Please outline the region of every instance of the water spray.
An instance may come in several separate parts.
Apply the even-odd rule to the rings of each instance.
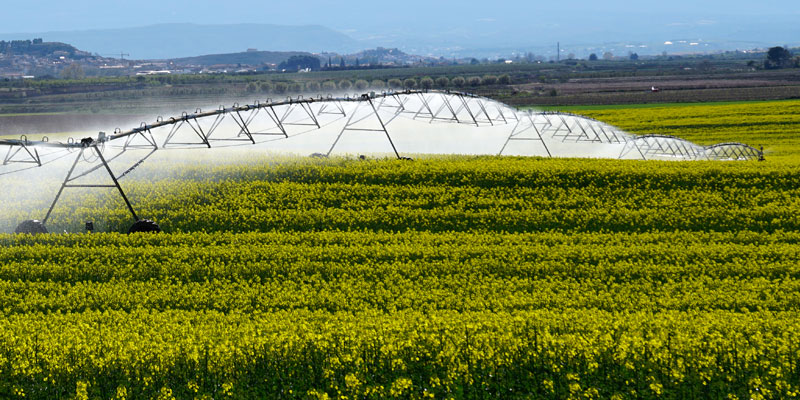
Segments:
[[[275,101],[271,99],[207,111],[196,109],[194,113],[183,112],[179,117],[161,118],[128,130],[117,129],[111,134],[99,132],[97,138],[85,137],[77,142],[70,138],[63,142],[55,142],[45,138],[35,142],[22,135],[19,139],[0,139],[0,145],[9,147],[3,165],[32,164],[41,168],[47,161],[47,155],[39,153],[39,149],[66,150],[76,156],[43,220],[25,220],[16,229],[17,233],[47,233],[46,225],[64,190],[70,188],[115,188],[125,204],[134,222],[128,232],[160,232],[160,227],[154,221],[139,217],[119,182],[157,151],[174,148],[189,149],[240,146],[287,140],[305,133],[321,131],[335,123],[344,122],[326,152],[315,152],[311,157],[328,157],[341,146],[343,138],[356,134],[369,135],[369,141],[358,142],[363,146],[382,140],[391,148],[390,154],[400,160],[412,160],[403,154],[390,128],[400,120],[428,125],[444,124],[501,132],[497,138],[499,150],[480,142],[474,144],[481,147],[480,153],[504,155],[512,145],[523,144],[525,148],[533,148],[548,156],[602,156],[614,158],[693,160],[763,160],[763,147],[759,150],[740,143],[726,143],[710,146],[700,146],[673,136],[661,135],[633,135],[600,121],[569,113],[521,111],[505,104],[473,94],[451,91],[404,90],[339,96],[298,97]],[[120,174],[115,174],[109,165],[125,153],[134,150],[148,150],[147,154],[137,160]],[[76,180],[96,171],[105,172],[114,184],[78,183]],[[85,227],[87,232],[94,232],[94,223],[87,220]],[[84,170],[75,169],[80,164],[89,167]]]

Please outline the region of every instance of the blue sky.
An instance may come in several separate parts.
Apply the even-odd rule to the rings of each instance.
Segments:
[[[22,2],[9,2],[5,5],[3,22],[0,33],[23,32],[35,32],[140,26],[154,23],[191,22],[204,24],[219,23],[225,24],[242,22],[299,25],[304,24],[320,24],[341,30],[360,31],[365,30],[374,31],[382,27],[401,28],[406,24],[415,25],[422,22],[454,26],[473,24],[546,22],[551,19],[566,20],[570,17],[581,19],[590,18],[596,21],[619,21],[630,16],[637,18],[649,17],[666,24],[688,24],[700,21],[714,21],[718,17],[765,15],[800,15],[800,8],[796,0],[762,1],[677,0],[667,1],[633,1],[613,0],[597,1],[579,0],[551,1],[497,0],[489,2],[463,1],[435,1],[407,0],[395,3],[371,0],[333,2],[316,0],[253,2],[238,2],[187,0],[160,1],[154,0],[119,1],[85,0],[78,2],[65,2],[61,0],[38,0]]]
[[[494,0],[490,2],[410,0],[393,3],[371,0],[333,2],[313,0],[266,2],[241,2],[194,0],[151,0],[117,1],[87,0],[66,3],[61,0],[38,0],[6,4],[0,31],[0,39],[21,39],[36,36],[46,40],[65,41],[89,51],[104,53],[123,49],[141,56],[156,56],[118,41],[118,37],[108,37],[109,44],[102,46],[64,34],[46,34],[50,32],[136,27],[168,23],[221,24],[254,23],[288,25],[320,25],[337,30],[356,40],[358,48],[397,47],[415,54],[443,56],[462,56],[499,57],[530,51],[540,54],[552,53],[556,42],[562,42],[562,52],[579,54],[609,50],[626,53],[634,50],[649,53],[692,51],[696,48],[708,51],[761,48],[776,45],[800,46],[800,7],[795,0],[730,1],[714,0],[631,1],[623,0],[568,0],[554,1]],[[214,51],[241,52],[248,46],[272,51],[268,37],[249,45],[239,38],[228,47]],[[671,41],[698,42],[700,46],[682,49],[664,44]],[[128,43],[136,43],[138,32],[128,35]],[[295,50],[317,51],[320,45]]]

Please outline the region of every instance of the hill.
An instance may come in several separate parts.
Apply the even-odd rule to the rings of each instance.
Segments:
[[[15,34],[7,34],[3,37],[14,39],[41,37],[47,40],[70,43],[78,48],[87,49],[101,54],[128,53],[132,59],[165,59],[177,57],[190,57],[199,54],[218,54],[229,53],[250,48],[265,49],[272,51],[316,51],[354,52],[361,49],[361,45],[355,40],[337,31],[319,25],[292,26],[257,24],[205,25],[182,23],[150,25],[143,27]]]
[[[7,55],[26,55],[36,57],[51,57],[55,55],[64,55],[76,58],[84,57],[91,55],[87,52],[81,51],[69,44],[58,42],[45,42],[41,39],[34,39],[32,40],[22,40],[0,41],[0,54]]]
[[[179,65],[194,65],[207,66],[219,64],[238,64],[249,65],[272,64],[278,64],[295,55],[311,55],[310,53],[304,52],[293,52],[289,51],[285,52],[261,51],[248,51],[246,52],[219,54],[213,54],[173,59],[171,61]]]

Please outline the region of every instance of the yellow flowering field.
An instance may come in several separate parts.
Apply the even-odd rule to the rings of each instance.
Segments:
[[[793,398],[800,389],[800,174],[793,137],[767,142],[773,133],[763,133],[764,145],[778,156],[765,162],[678,162],[487,157],[433,157],[414,161],[334,159],[274,160],[255,154],[216,164],[150,160],[124,185],[140,216],[155,219],[166,233],[123,235],[131,221],[122,203],[111,190],[65,195],[47,226],[54,232],[80,232],[84,221],[92,219],[102,234],[0,235],[0,397],[36,399],[490,398],[757,398]],[[40,188],[17,184],[18,196],[6,202],[0,223],[6,231],[23,219],[40,217],[50,203],[48,196],[32,196]],[[653,109],[594,110],[602,117],[634,130],[634,112],[671,125]],[[709,126],[709,134],[752,143],[741,127],[718,134]],[[704,137],[700,128],[686,128],[687,136]],[[722,125],[724,110],[708,114]]]

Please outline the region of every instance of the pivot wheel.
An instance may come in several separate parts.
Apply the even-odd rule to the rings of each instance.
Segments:
[[[161,232],[161,228],[154,221],[146,219],[142,219],[133,224],[129,230],[129,233],[144,232],[150,232],[157,233]]]
[[[47,229],[41,221],[37,220],[25,220],[16,227],[15,232],[17,234],[39,234],[48,233]]]

